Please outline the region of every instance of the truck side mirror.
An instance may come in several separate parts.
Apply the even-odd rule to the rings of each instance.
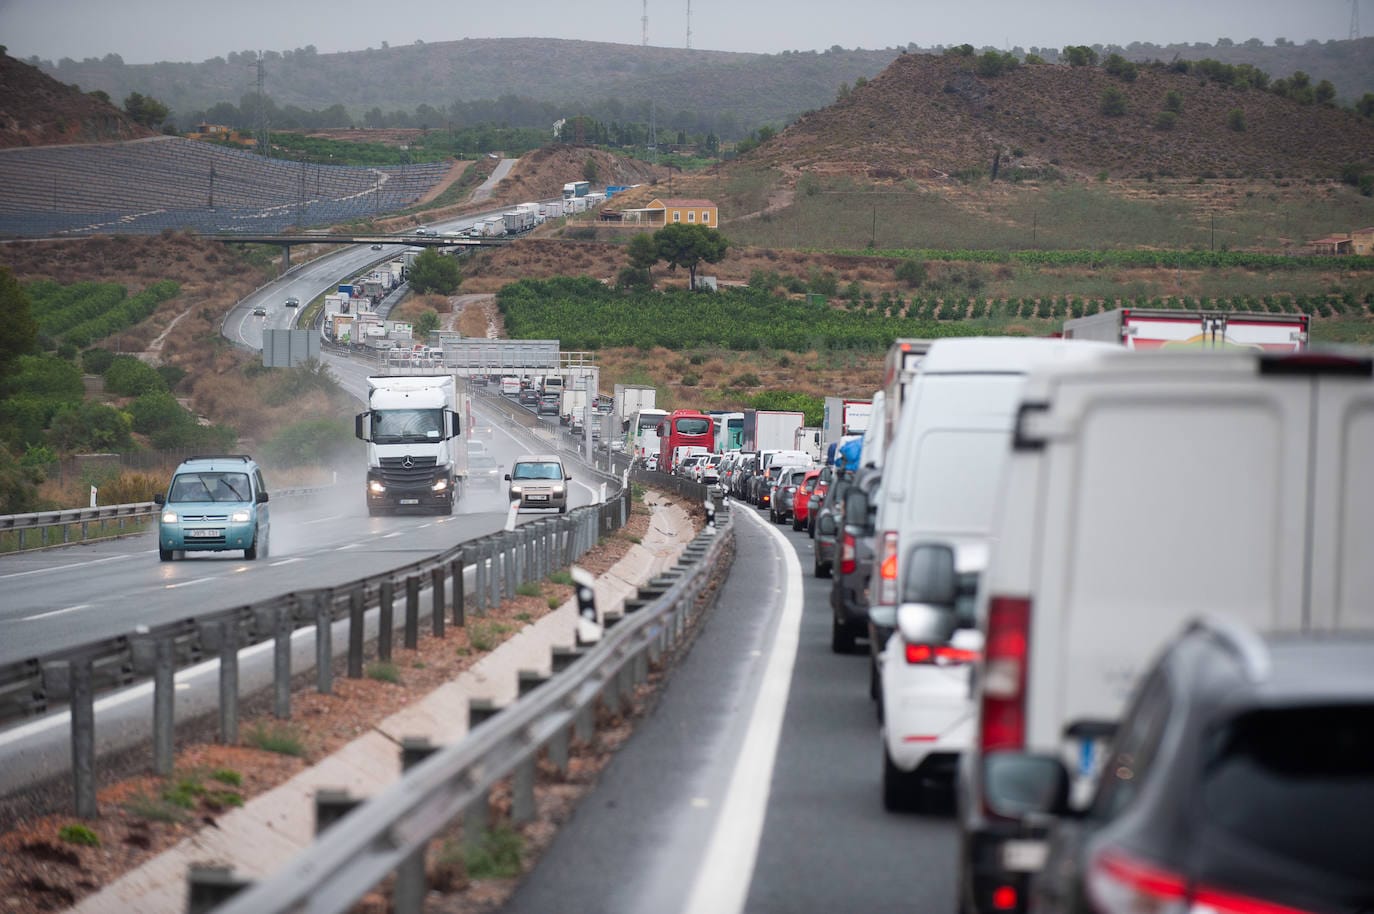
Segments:
[[[453,434],[455,437],[461,434],[461,420],[458,412],[450,409],[448,412],[451,417]]]
[[[370,416],[370,412],[364,412],[359,414],[355,415],[355,437],[364,441],[371,441],[370,430],[366,423]]]
[[[163,506],[167,503],[164,494],[159,492],[154,495],[152,500],[155,505]]]

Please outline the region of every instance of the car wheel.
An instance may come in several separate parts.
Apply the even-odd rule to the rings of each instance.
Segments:
[[[870,655],[870,662],[869,666],[870,670],[869,695],[871,699],[878,703],[879,707],[879,718],[880,722],[882,718],[881,705],[881,688],[876,663]]]
[[[258,559],[258,541],[255,535],[255,539],[252,545],[244,550],[244,556],[246,560],[254,561]]]
[[[919,810],[922,804],[922,791],[919,777],[914,773],[903,772],[894,765],[885,745],[883,751],[884,760],[882,782],[883,805],[888,812],[905,812]]]
[[[798,532],[802,529],[803,525],[798,519],[794,517],[792,523],[792,527],[793,531],[798,531]]]
[[[568,509],[566,504],[559,507],[558,512],[560,514],[566,514]]]
[[[855,646],[854,637],[832,613],[832,626],[831,649],[834,654],[850,654],[854,652]]]
[[[159,548],[158,553],[160,562],[169,562],[174,560],[174,552],[171,550]]]
[[[821,562],[818,560],[814,560],[815,570],[815,577],[820,578],[832,578],[833,566],[831,562]]]

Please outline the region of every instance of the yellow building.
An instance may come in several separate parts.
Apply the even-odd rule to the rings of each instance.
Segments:
[[[1351,246],[1353,254],[1359,256],[1374,256],[1374,227],[1370,227],[1356,230],[1351,232]]]
[[[650,212],[650,223],[665,225],[675,223],[699,224],[714,228],[718,227],[718,208],[712,201],[701,199],[672,199],[666,200],[654,199],[644,209]]]

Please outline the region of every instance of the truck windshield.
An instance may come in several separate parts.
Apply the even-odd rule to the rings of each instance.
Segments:
[[[441,408],[407,410],[375,410],[372,415],[372,435],[374,443],[382,444],[437,440],[443,435],[443,420]]]

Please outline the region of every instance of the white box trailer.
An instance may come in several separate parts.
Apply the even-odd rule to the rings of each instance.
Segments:
[[[1118,308],[1114,310],[1065,321],[1063,329],[1063,337],[1118,343],[1129,349],[1140,350],[1187,348],[1216,349],[1235,349],[1276,352],[1295,352],[1307,348],[1310,317],[1304,314],[1279,314],[1215,311],[1188,311],[1161,309]]]

